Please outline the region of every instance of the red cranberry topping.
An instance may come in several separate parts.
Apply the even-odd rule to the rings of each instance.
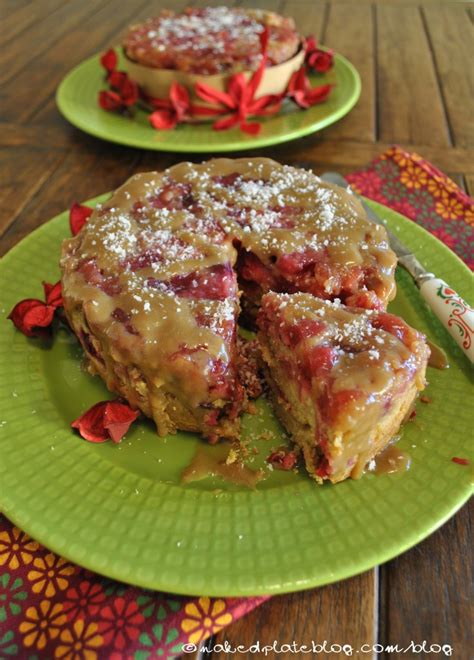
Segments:
[[[322,333],[326,327],[326,325],[323,321],[307,319],[303,319],[295,325],[287,326],[284,325],[280,330],[280,334],[285,345],[290,347],[294,347],[305,339]]]
[[[169,183],[157,194],[148,198],[148,202],[156,209],[180,210],[191,207],[194,202],[195,201],[191,192],[192,188],[191,184],[173,183]]]
[[[328,477],[331,473],[331,471],[328,459],[325,457],[323,457],[320,462],[315,472],[318,477],[323,478]]]
[[[92,356],[97,359],[102,363],[104,363],[104,361],[100,355],[97,352],[92,342],[90,335],[83,330],[81,330],[80,335],[80,339],[83,346],[88,353]]]
[[[336,354],[334,349],[329,346],[315,346],[305,353],[305,374],[309,379],[314,376],[318,375],[327,374],[332,368],[336,360]]]
[[[241,179],[241,174],[235,172],[225,175],[216,175],[212,177],[212,181],[223,186],[228,187],[235,186],[236,182]]]
[[[360,391],[353,389],[349,390],[343,390],[336,392],[327,391],[320,396],[318,403],[319,410],[322,418],[326,420],[330,423],[334,422],[345,410],[348,406],[360,397]]]
[[[260,260],[256,255],[251,252],[241,250],[239,254],[237,268],[240,275],[243,279],[257,283],[266,289],[271,288],[275,289],[276,280],[271,272]]]
[[[90,284],[97,287],[105,293],[110,296],[118,295],[123,290],[118,276],[106,276],[102,270],[98,266],[95,259],[89,259],[79,264],[77,269],[83,276],[86,281]]]
[[[375,291],[359,291],[359,292],[347,297],[345,300],[345,305],[352,307],[367,309],[383,309],[383,305],[382,303],[374,292]]]
[[[297,458],[295,452],[284,449],[280,449],[273,452],[266,458],[267,462],[271,464],[274,468],[286,471],[292,470],[295,466],[297,462]]]
[[[148,278],[147,283],[149,287],[161,288],[163,285],[174,291],[177,296],[185,298],[216,300],[224,300],[229,297],[235,297],[237,293],[236,277],[230,264],[220,264],[201,271],[196,272],[185,275],[177,275],[167,282],[165,282],[152,278]]]
[[[123,324],[125,328],[130,334],[135,335],[140,335],[136,328],[132,325],[130,315],[120,308],[116,308],[111,315],[114,319]]]
[[[394,315],[385,312],[381,312],[374,316],[371,320],[373,327],[383,329],[396,337],[406,345],[408,348],[416,336],[414,331],[410,328],[407,325],[402,319]]]
[[[276,265],[282,273],[292,275],[300,273],[309,268],[313,264],[314,264],[319,254],[316,250],[310,249],[303,252],[296,252],[280,256],[277,261]]]

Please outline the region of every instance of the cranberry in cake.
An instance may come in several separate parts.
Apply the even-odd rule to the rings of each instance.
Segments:
[[[179,429],[199,432],[210,440],[239,437],[239,415],[246,405],[246,389],[259,390],[244,371],[237,341],[237,324],[242,304],[251,317],[259,307],[261,296],[270,290],[288,293],[303,291],[329,300],[340,299],[346,304],[382,309],[394,295],[395,254],[389,249],[385,229],[370,222],[358,201],[343,189],[323,182],[311,172],[281,165],[266,158],[248,159],[218,159],[200,164],[182,163],[162,172],[138,173],[117,190],[105,204],[98,205],[80,233],[64,242],[61,262],[64,309],[71,326],[85,350],[91,372],[101,375],[110,390],[118,393],[154,420],[161,436]]]
[[[293,20],[265,10],[221,7],[202,8],[189,8],[180,13],[169,10],[162,11],[160,15],[130,28],[124,42],[124,51],[128,58],[139,64],[154,68],[175,70],[195,74],[206,75],[223,73],[230,74],[240,71],[252,71],[257,69],[261,58],[260,33],[269,28],[268,66],[285,62],[296,54],[301,44],[301,38],[295,28]]]
[[[271,391],[276,414],[302,451],[308,472],[319,482],[326,480],[336,483],[350,476],[359,477],[366,464],[385,448],[398,431],[402,422],[409,413],[417,394],[425,387],[425,374],[429,352],[425,337],[396,316],[377,310],[350,309],[337,301],[323,301],[305,293],[291,295],[269,293],[264,296],[258,318],[258,337],[265,366],[265,375]]]

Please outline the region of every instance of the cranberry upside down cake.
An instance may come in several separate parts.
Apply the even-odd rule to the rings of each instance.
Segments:
[[[395,295],[394,273],[396,258],[388,245],[385,229],[369,221],[357,198],[342,189],[323,182],[311,172],[282,165],[265,158],[250,159],[216,159],[198,165],[182,163],[162,172],[138,173],[117,190],[105,204],[98,205],[79,235],[64,242],[61,262],[64,305],[68,321],[86,352],[90,371],[101,375],[110,390],[117,392],[155,421],[160,436],[180,429],[198,432],[210,440],[239,437],[239,415],[246,408],[247,396],[237,338],[237,322],[243,306],[248,321],[253,323],[263,295],[271,292],[297,294],[295,301],[305,300],[305,310],[312,301],[318,310],[327,308],[313,297],[341,303],[330,309],[329,327],[352,316],[375,328],[377,315]],[[417,371],[416,384],[422,381],[421,359],[407,360],[413,350],[384,329],[376,329],[372,338],[383,337],[385,346],[354,354],[355,363],[366,371],[360,377],[371,379],[374,371],[371,356],[377,352],[397,370],[390,385],[393,396],[407,398],[403,373]],[[269,295],[260,319],[260,339],[275,386],[286,391],[276,356],[286,359],[287,346],[276,347],[278,324],[285,320]],[[354,466],[342,467],[336,451],[344,436],[329,434],[332,412],[324,420],[327,444],[328,475],[346,475]],[[286,376],[293,389],[291,405],[299,406],[296,395],[312,388],[289,371]],[[297,437],[293,418],[319,432],[314,421],[300,419],[295,408],[290,425],[288,415],[280,415]],[[373,450],[356,446],[349,457],[359,462]],[[344,386],[345,366],[337,380],[340,389],[357,390],[357,384]],[[336,362],[328,357],[329,373],[343,360],[335,343]],[[374,405],[367,415],[364,428],[377,423]],[[375,447],[382,443],[382,431],[372,438]],[[357,312],[345,311],[343,305],[359,308]],[[321,457],[313,470],[323,471]],[[411,343],[417,333],[406,329]],[[376,310],[371,316],[360,309]],[[291,295],[285,297],[291,310]],[[383,433],[395,430],[393,423]],[[348,406],[361,404],[350,399]]]
[[[353,309],[344,306],[338,301],[324,301],[305,293],[289,294],[268,293],[264,296],[258,319],[260,344],[276,413],[302,450],[308,472],[319,482],[328,479],[335,483],[351,476],[360,476],[366,464],[384,449],[410,411],[416,395],[424,388],[429,349],[422,334],[411,328],[401,319],[384,311]]]
[[[301,39],[291,18],[285,18],[273,12],[256,9],[232,8],[223,7],[189,8],[180,13],[164,9],[160,15],[130,28],[124,42],[124,52],[129,59],[139,64],[153,68],[175,70],[199,75],[230,74],[240,71],[252,71],[257,69],[261,58],[261,47],[259,36],[267,27],[269,31],[268,56],[268,66],[282,63],[293,57],[301,46]]]

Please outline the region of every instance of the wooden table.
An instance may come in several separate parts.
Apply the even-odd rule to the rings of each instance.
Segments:
[[[472,31],[473,3],[399,0],[357,1],[287,0],[271,2],[251,0],[242,4],[276,9],[295,17],[300,28],[348,57],[360,71],[364,88],[359,103],[346,118],[319,134],[295,142],[257,152],[287,163],[301,164],[320,172],[328,168],[348,172],[363,166],[393,142],[418,152],[452,177],[470,193],[474,193],[474,125],[472,121],[473,75]],[[55,88],[68,70],[89,55],[116,43],[128,24],[151,14],[166,4],[147,0],[1,0],[0,68],[1,102],[2,214],[0,222],[1,248],[3,253],[41,223],[68,207],[73,200],[85,200],[119,185],[134,171],[165,168],[183,156],[139,151],[102,142],[77,131],[59,115],[54,102]],[[341,583],[314,590],[274,598],[218,635],[214,642],[230,641],[231,645],[280,642],[351,644],[355,648],[372,643],[409,645],[410,641],[453,645],[455,658],[470,657],[468,610],[472,572],[469,559],[470,535],[468,508],[464,507],[451,521],[420,545],[385,565]],[[426,655],[381,653],[380,657],[422,657]],[[354,653],[354,657],[373,657],[377,653]],[[213,653],[212,659],[234,656],[224,653]],[[322,654],[317,657],[347,657],[343,654]],[[174,7],[198,3],[168,2]],[[198,161],[202,158],[191,153],[188,158]],[[226,4],[204,0],[203,4]]]

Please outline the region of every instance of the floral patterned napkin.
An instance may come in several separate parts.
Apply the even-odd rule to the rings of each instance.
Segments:
[[[368,168],[347,176],[354,189],[369,198],[386,205],[413,220],[433,234],[450,248],[474,271],[474,201],[458,187],[456,183],[416,153],[410,153],[394,145],[373,162]]]
[[[255,608],[268,598],[232,598],[182,597],[139,589],[104,578],[72,564],[41,546],[0,515],[0,658],[62,658],[66,660],[95,660],[99,658],[144,660],[148,658],[171,658],[181,654],[185,645],[188,651],[208,637]],[[357,191],[396,210],[420,224],[449,246],[473,269],[474,202],[451,180],[416,154],[409,153],[398,147],[392,147],[367,168],[347,177]]]

